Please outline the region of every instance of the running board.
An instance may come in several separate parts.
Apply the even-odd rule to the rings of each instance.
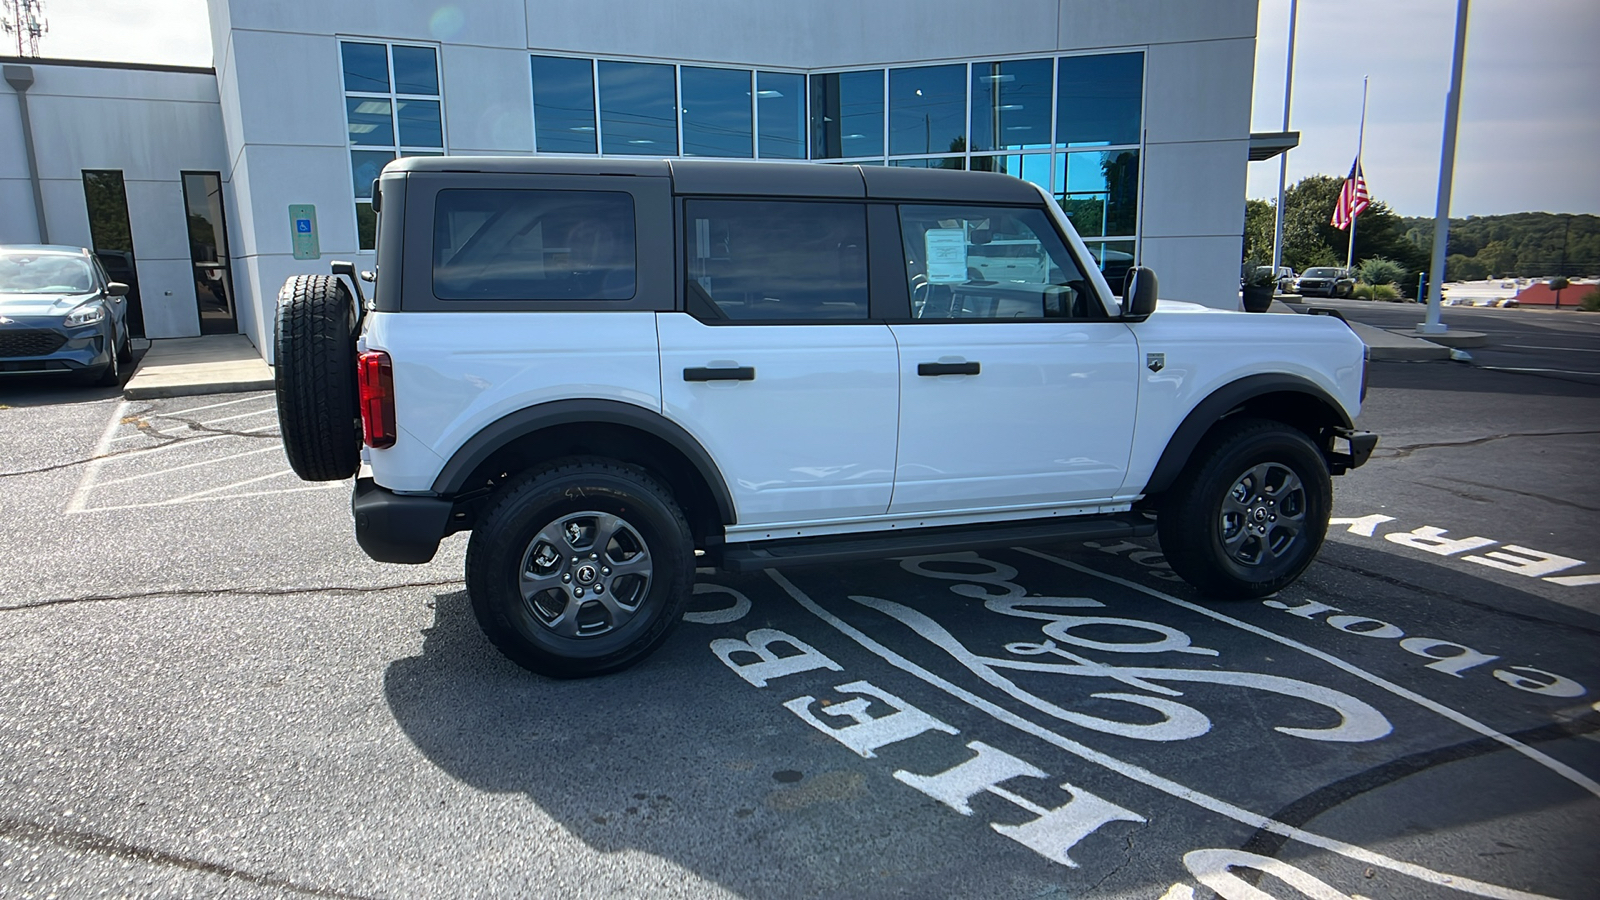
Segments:
[[[728,572],[744,573],[779,567],[824,564],[1063,541],[1152,536],[1156,531],[1155,522],[1138,513],[1125,513],[973,526],[953,526],[900,532],[825,536],[813,538],[729,544],[721,549],[721,567]]]

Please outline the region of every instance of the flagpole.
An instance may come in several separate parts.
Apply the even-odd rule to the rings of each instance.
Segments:
[[[1275,212],[1275,223],[1273,256],[1274,278],[1282,264],[1287,162],[1287,149],[1280,154],[1280,174]],[[1294,65],[1296,20],[1297,16],[1297,0],[1290,0],[1288,42],[1288,50],[1286,67],[1284,105],[1282,131],[1288,133],[1290,126],[1290,106]]]
[[[1415,327],[1420,334],[1441,334],[1447,332],[1447,326],[1441,321],[1442,287],[1445,275],[1450,206],[1461,93],[1463,61],[1467,36],[1468,0],[1458,0],[1450,87],[1447,95],[1435,222],[1434,241],[1429,277],[1426,320]]]
[[[1360,164],[1364,146],[1364,125],[1367,106],[1368,82],[1368,76],[1363,77],[1363,98],[1360,125],[1358,131],[1358,151],[1356,161],[1356,171],[1358,180],[1362,176]],[[1356,221],[1358,217],[1352,216],[1350,224],[1350,230],[1346,268],[1349,269],[1353,263],[1353,248],[1356,231]]]

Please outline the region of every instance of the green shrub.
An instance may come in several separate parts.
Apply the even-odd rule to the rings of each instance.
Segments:
[[[1394,302],[1402,299],[1399,289],[1394,284],[1372,284],[1364,282],[1359,282],[1353,287],[1351,295],[1352,299]]]
[[[1408,275],[1406,268],[1397,262],[1381,257],[1372,257],[1363,261],[1358,268],[1360,280],[1371,285],[1385,285],[1405,281]]]
[[[1580,309],[1587,311],[1600,311],[1600,284],[1580,299]]]

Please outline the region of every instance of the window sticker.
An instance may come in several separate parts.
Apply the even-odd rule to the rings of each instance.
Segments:
[[[967,248],[965,232],[963,228],[943,229],[928,229],[924,235],[927,266],[927,279],[930,284],[944,284],[963,283],[967,281]]]

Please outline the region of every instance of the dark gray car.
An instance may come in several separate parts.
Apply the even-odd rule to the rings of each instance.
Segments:
[[[109,386],[121,383],[122,365],[132,359],[127,321],[127,285],[109,280],[97,259],[84,248],[54,245],[0,245],[0,374],[60,374]]]
[[[1345,298],[1351,295],[1355,282],[1348,269],[1332,267],[1313,267],[1307,269],[1296,282],[1296,291],[1303,296],[1320,296],[1334,298]]]

